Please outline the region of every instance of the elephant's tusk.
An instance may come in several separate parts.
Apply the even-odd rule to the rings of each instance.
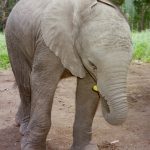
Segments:
[[[97,85],[94,85],[92,88],[93,91],[98,92],[99,92],[98,89]]]

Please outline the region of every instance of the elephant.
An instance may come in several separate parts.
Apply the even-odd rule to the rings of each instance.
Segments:
[[[97,144],[92,144],[92,122],[99,103],[101,102],[103,116],[107,122],[113,125],[120,125],[126,120],[128,111],[127,94],[127,75],[132,56],[132,44],[130,26],[117,5],[111,1],[107,0],[34,0],[20,0],[13,9],[8,18],[6,25],[5,31],[7,47],[11,65],[18,87],[21,101],[16,116],[16,121],[20,127],[20,131],[22,135],[21,144],[21,150],[46,150],[46,138],[51,126],[51,112],[54,94],[58,83],[65,72],[69,71],[73,76],[77,77],[77,82],[75,111],[75,119],[73,127],[73,143],[70,150],[98,150]],[[97,85],[99,93],[92,91],[92,90],[93,85]]]

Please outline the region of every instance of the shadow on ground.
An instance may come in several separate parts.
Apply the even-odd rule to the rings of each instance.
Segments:
[[[20,142],[21,136],[20,136],[18,128],[14,125],[11,126],[4,129],[0,129],[0,142],[1,140],[0,144],[1,150],[10,150],[10,146],[11,148],[11,150],[20,150]]]
[[[13,125],[11,126],[10,126],[4,129],[0,129],[0,150],[21,150],[20,146],[21,136],[19,132],[19,128],[14,125]],[[70,143],[67,142],[69,141],[60,138],[59,140],[58,136],[56,139],[56,134],[52,139],[47,139],[47,150],[62,150],[66,149],[66,145],[68,147],[70,147]]]

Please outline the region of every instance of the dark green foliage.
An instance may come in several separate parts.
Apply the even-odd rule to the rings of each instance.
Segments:
[[[139,32],[133,33],[132,38],[133,36],[133,47],[134,45],[133,59],[138,60],[140,60],[144,62],[150,62],[150,41],[149,43],[150,39],[150,30],[149,32],[148,30],[143,32],[137,33]]]
[[[125,13],[127,16],[129,20],[130,25],[132,30],[136,30],[140,31],[150,28],[150,0],[125,0],[125,2],[122,8]]]
[[[111,0],[114,4],[118,5],[122,5],[123,4],[125,0]]]
[[[6,68],[10,67],[9,58],[8,60],[8,55],[6,54],[1,54],[0,57],[0,69],[8,69]]]
[[[10,66],[9,61],[8,54],[6,48],[6,44],[4,34],[0,33],[0,71],[2,69],[6,69]]]
[[[14,6],[18,0],[0,0],[0,31],[2,31],[5,26],[7,19],[8,16]]]
[[[137,13],[136,18],[139,23],[138,29],[139,31],[144,30],[147,26],[148,28],[148,26],[150,22],[150,1],[148,0],[134,0],[135,9]]]

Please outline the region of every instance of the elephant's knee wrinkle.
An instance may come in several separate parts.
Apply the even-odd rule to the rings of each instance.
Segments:
[[[31,123],[30,123],[28,127],[31,131],[31,135],[33,133],[34,134],[41,135],[41,136],[45,135],[49,132],[51,125],[51,123],[47,123],[43,122],[45,123],[41,122],[40,123],[36,121]]]

